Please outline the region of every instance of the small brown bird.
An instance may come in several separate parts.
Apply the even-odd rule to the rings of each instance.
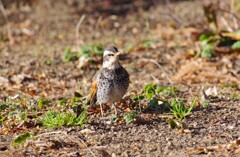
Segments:
[[[119,61],[119,56],[120,52],[118,50],[115,46],[109,46],[104,50],[103,59],[103,67],[97,72],[93,78],[92,89],[91,88],[90,99],[90,104],[92,105],[96,103],[97,101],[100,105],[101,113],[103,116],[102,104],[107,103],[112,103],[113,106],[115,110],[115,114],[117,114],[117,112],[116,108],[114,104],[115,102],[120,100],[125,94],[127,91],[129,84],[129,75],[127,71],[123,68]]]

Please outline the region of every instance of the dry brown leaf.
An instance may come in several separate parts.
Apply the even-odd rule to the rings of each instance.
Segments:
[[[220,34],[224,37],[228,37],[236,40],[240,40],[240,34],[235,32],[225,32]]]
[[[231,74],[229,68],[231,68],[231,66],[229,67],[228,63],[227,63],[222,60],[218,62],[208,62],[204,60],[200,59],[196,60],[193,60],[181,66],[179,70],[178,69],[178,73],[173,76],[173,80],[177,82],[183,82],[181,81],[192,83],[197,83],[209,81],[210,82],[218,82],[222,83],[227,82],[236,82],[240,83],[240,82],[236,77]],[[223,68],[227,67],[227,70]]]
[[[101,157],[111,157],[111,156],[107,151],[103,150],[97,150],[101,153]]]

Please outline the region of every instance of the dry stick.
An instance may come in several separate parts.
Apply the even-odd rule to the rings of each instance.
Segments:
[[[95,26],[95,31],[97,31],[99,27],[100,23],[102,20],[102,16],[100,15],[97,21],[96,28]]]
[[[226,19],[223,17],[221,17],[222,22],[225,26],[228,31],[230,32],[234,31],[233,30],[230,26]]]
[[[88,149],[87,145],[85,143],[81,138],[80,140],[87,149],[88,150],[89,150],[89,152],[94,156],[92,157],[97,157],[95,155],[91,150],[91,149]]]
[[[35,138],[46,135],[56,134],[60,134],[67,135],[67,138],[70,139],[70,140],[75,142],[79,144],[79,142],[72,138],[70,138],[72,137],[68,135],[66,131],[55,131],[51,132],[43,133],[33,137],[34,138]],[[87,146],[85,142],[81,139],[80,140],[87,149],[88,151],[89,149],[89,151],[93,156],[94,157],[95,157],[95,155]]]
[[[169,3],[172,3],[168,0],[165,0],[166,7],[168,8],[168,13],[164,12],[162,12],[162,14],[170,17],[171,18],[180,25],[187,25],[188,23],[186,20],[177,15],[175,11],[172,9],[170,5],[172,5]]]
[[[231,15],[232,17],[232,19],[234,24],[234,28],[236,31],[239,27],[237,19],[233,17],[235,16]]]
[[[0,9],[2,13],[2,15],[3,15],[5,20],[8,22],[8,19],[6,11],[2,2],[2,0],[0,0]]]
[[[237,30],[239,28],[239,24],[240,18],[235,14],[228,10],[223,9],[219,8],[218,11],[220,12],[224,12],[230,15],[233,21],[234,25],[234,29]],[[225,23],[228,23],[226,20],[225,18]]]
[[[67,135],[67,132],[65,131],[54,131],[52,132],[48,132],[36,135],[37,136],[30,137],[32,138],[28,140],[27,143],[34,141],[31,139],[37,139],[39,137],[47,135],[56,134],[62,134]],[[40,140],[39,142],[41,143]]]
[[[11,44],[13,44],[12,32],[11,29],[9,20],[7,15],[6,10],[4,7],[3,2],[2,4],[2,0],[0,0],[0,11],[1,11],[4,18],[6,22],[7,28],[8,37],[10,41]]]
[[[238,21],[240,20],[240,19],[237,15],[233,14],[228,10],[220,8],[217,10],[220,12],[224,12],[230,14]]]
[[[234,18],[235,12],[234,8],[235,10],[234,3],[235,5],[235,0],[231,0],[231,4],[229,5],[231,5],[231,9],[230,13],[232,13],[230,15],[233,21],[234,25],[234,29],[236,30],[240,27],[238,27],[238,23],[236,19],[237,18]]]
[[[34,136],[35,138],[38,137],[46,135],[57,134],[63,134],[67,135],[67,132],[65,131],[55,131],[51,132],[48,132],[44,133]]]
[[[149,75],[158,83],[159,83],[159,81],[153,74]]]
[[[187,23],[187,22],[175,14],[171,13],[164,12],[160,12],[160,14],[167,16],[173,20],[180,25],[186,25]]]
[[[153,63],[159,67],[165,75],[168,80],[170,84],[174,84],[174,82],[169,76],[164,69],[158,62],[153,59],[148,59],[145,58],[140,60],[141,61],[152,62]]]
[[[78,22],[76,26],[76,45],[78,50],[80,46],[78,39],[79,39],[79,30],[82,23],[85,17],[85,15],[83,14]]]
[[[92,151],[92,150],[88,148],[87,144],[81,139],[79,139],[81,142],[81,143],[80,142],[74,139],[74,137],[73,139],[71,135],[68,135],[67,138],[72,141],[77,143],[77,144],[81,145],[82,142],[82,144],[86,147],[86,148],[92,155],[93,157],[97,157],[96,156]]]
[[[231,14],[234,14],[234,1],[236,0],[231,0],[230,4],[231,2],[230,6],[231,10]]]

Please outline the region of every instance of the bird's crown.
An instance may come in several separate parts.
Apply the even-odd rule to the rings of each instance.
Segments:
[[[104,50],[106,51],[110,51],[114,53],[117,53],[118,51],[118,50],[115,46],[111,45],[109,46]]]

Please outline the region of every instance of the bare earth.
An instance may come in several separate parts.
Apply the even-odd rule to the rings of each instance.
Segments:
[[[208,108],[196,107],[191,115],[186,118],[188,128],[186,132],[180,133],[178,129],[171,129],[168,124],[168,120],[162,116],[164,110],[159,113],[145,112],[139,113],[137,122],[130,124],[109,124],[109,118],[100,119],[100,114],[95,114],[90,122],[84,128],[76,127],[63,127],[52,129],[36,126],[21,129],[0,127],[0,156],[110,156],[225,156],[240,156],[240,99],[234,100],[230,98],[232,93],[240,94],[239,76],[240,72],[240,54],[232,54],[220,55],[211,60],[189,57],[188,52],[196,46],[192,38],[193,34],[206,28],[207,23],[203,13],[202,7],[205,1],[178,1],[168,4],[161,3],[156,4],[140,1],[131,5],[127,3],[124,7],[120,5],[112,10],[108,9],[108,4],[103,2],[81,2],[77,3],[73,0],[67,2],[63,0],[56,1],[41,0],[30,6],[22,6],[16,11],[11,4],[7,9],[14,38],[14,44],[4,41],[0,41],[0,102],[4,102],[7,96],[21,95],[27,100],[45,97],[53,101],[57,101],[63,98],[73,97],[76,90],[85,96],[90,92],[91,78],[101,66],[101,56],[94,57],[94,62],[79,69],[79,61],[62,62],[61,57],[66,46],[76,50],[76,41],[80,46],[89,45],[101,45],[106,46],[113,43],[125,52],[121,62],[130,74],[131,84],[127,94],[126,103],[130,103],[129,98],[133,98],[134,91],[141,91],[146,84],[167,85],[171,84],[169,77],[180,90],[179,96],[188,100],[195,96],[201,99],[203,87],[207,88],[216,86],[219,96],[211,98]],[[15,148],[10,144],[16,136],[27,131],[33,131],[40,135],[38,139],[31,139],[25,142],[23,146]],[[0,15],[0,36],[6,36],[6,24]],[[85,18],[80,28],[78,41],[76,39],[76,26],[83,13]],[[143,41],[150,40],[155,42],[151,47],[144,47]],[[237,88],[230,87],[233,81],[239,83]],[[157,66],[154,61],[160,64],[162,68]],[[112,111],[106,109],[106,114]],[[150,25],[147,29],[146,22]]]

